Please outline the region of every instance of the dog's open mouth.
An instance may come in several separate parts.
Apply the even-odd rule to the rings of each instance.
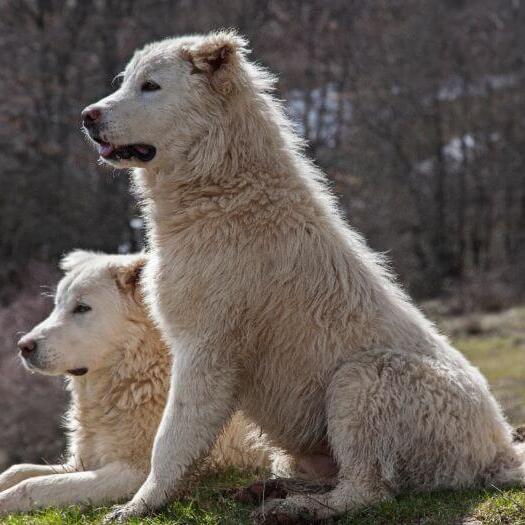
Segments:
[[[127,160],[135,158],[143,162],[151,161],[156,156],[156,148],[153,146],[145,144],[132,144],[120,146],[113,145],[98,138],[93,138],[98,144],[100,156],[105,159],[112,160]]]
[[[80,376],[84,375],[88,372],[88,368],[79,368],[77,369],[73,369],[67,370],[68,373],[75,376]]]

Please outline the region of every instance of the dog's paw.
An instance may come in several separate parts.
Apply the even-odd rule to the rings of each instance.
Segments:
[[[23,473],[21,476],[21,469],[14,466],[8,469],[0,474],[0,492],[4,492],[17,484],[24,479]]]
[[[32,509],[32,500],[30,490],[31,484],[33,480],[26,480],[0,493],[0,516],[13,513],[26,512]]]
[[[102,525],[107,525],[117,523],[124,523],[131,518],[144,516],[147,512],[145,507],[136,505],[132,500],[126,504],[114,506],[110,512],[105,516],[102,522]]]
[[[315,521],[305,508],[299,507],[290,499],[276,499],[264,503],[259,509],[252,513],[252,520],[255,525],[305,525],[314,523]]]

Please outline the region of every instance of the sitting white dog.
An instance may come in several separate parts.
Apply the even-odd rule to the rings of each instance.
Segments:
[[[110,513],[106,522],[142,516],[161,508],[177,495],[197,459],[212,446],[225,423],[238,408],[262,428],[270,441],[318,477],[329,478],[333,487],[324,493],[284,494],[255,513],[257,524],[301,523],[327,519],[412,491],[514,484],[525,486],[524,448],[512,443],[512,432],[484,377],[425,318],[395,281],[379,256],[343,221],[326,187],[324,175],[302,154],[301,143],[272,93],[273,77],[248,58],[247,41],[229,30],[203,35],[184,36],[153,43],[136,52],[124,70],[120,89],[83,110],[83,124],[103,160],[115,168],[134,168],[133,178],[149,231],[150,253],[144,275],[148,304],[176,360],[174,380],[155,442],[151,473],[130,502]]]
[[[145,255],[106,255],[76,250],[64,258],[61,267],[66,273],[58,286],[54,308],[50,316],[19,341],[22,359],[29,370],[50,375],[66,375],[72,398],[71,405],[66,417],[69,439],[65,464],[56,465],[15,465],[0,475],[0,514],[28,511],[47,506],[64,506],[83,503],[99,505],[127,498],[137,490],[147,477],[154,437],[163,412],[170,380],[171,358],[156,329],[146,313],[138,287],[140,272],[145,260]],[[243,468],[266,468],[270,465],[267,451],[252,439],[250,426],[240,414],[236,414],[216,444],[209,458],[213,466],[234,465]]]

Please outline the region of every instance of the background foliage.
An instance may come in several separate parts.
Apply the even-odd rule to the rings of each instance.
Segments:
[[[525,42],[525,5],[516,0],[211,0],[0,0],[0,369],[0,464],[56,454],[63,442],[57,437],[59,410],[65,399],[64,392],[48,379],[31,377],[15,365],[14,346],[17,330],[26,330],[44,315],[50,304],[39,295],[39,286],[56,282],[56,260],[66,251],[78,247],[116,252],[140,249],[142,236],[138,211],[128,191],[128,177],[99,166],[80,129],[80,109],[111,91],[111,79],[121,71],[134,49],[152,40],[183,33],[203,32],[222,27],[235,27],[250,40],[254,58],[279,75],[278,93],[308,144],[310,153],[328,175],[345,214],[376,249],[387,252],[400,279],[417,298],[444,297],[457,313],[483,308],[494,309],[519,300],[525,291]]]

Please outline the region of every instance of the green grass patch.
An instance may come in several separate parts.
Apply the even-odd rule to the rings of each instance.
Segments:
[[[518,489],[502,491],[479,491],[474,490],[464,491],[444,491],[426,494],[404,496],[349,516],[338,521],[342,525],[385,525],[390,524],[417,525],[437,525],[468,524],[473,525],[477,523],[488,524],[525,524],[525,493]]]
[[[340,525],[477,525],[481,524],[494,525],[510,524],[515,525],[525,525],[525,492],[518,489],[494,490],[443,491],[434,493],[403,496],[346,516],[334,522]],[[191,497],[172,504],[164,512],[152,517],[129,520],[130,525],[249,525],[252,507],[239,504],[222,495],[221,489],[225,487],[240,486],[253,478],[244,475],[231,472],[224,475],[213,476],[202,483]],[[81,510],[75,506],[64,510],[48,509],[24,515],[13,515],[0,519],[1,525],[98,525],[109,508]]]

